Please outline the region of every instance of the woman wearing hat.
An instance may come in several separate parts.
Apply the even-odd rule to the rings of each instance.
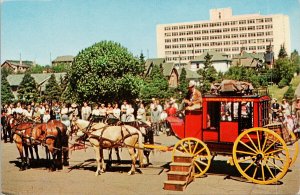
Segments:
[[[188,91],[187,95],[184,100],[184,102],[186,106],[186,110],[191,110],[200,109],[202,106],[202,96],[200,91],[195,88],[195,81],[191,80],[189,83],[188,87]]]

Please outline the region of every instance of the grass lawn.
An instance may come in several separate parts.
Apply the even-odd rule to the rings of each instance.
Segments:
[[[280,89],[277,85],[271,85],[273,86],[268,86],[269,93],[272,98],[277,98],[280,103],[281,101],[282,100],[284,95],[288,88],[288,86],[286,86]],[[290,83],[291,86],[292,84],[292,86],[295,91],[300,82],[300,76],[295,76],[297,77],[294,77]]]

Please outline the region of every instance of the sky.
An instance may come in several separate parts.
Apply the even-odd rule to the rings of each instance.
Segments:
[[[209,20],[209,10],[215,8],[223,8],[232,7],[233,15],[250,14],[259,13],[263,15],[274,14],[284,14],[289,15],[291,31],[291,47],[292,51],[295,49],[300,52],[300,0],[1,0],[1,63],[8,59],[19,60],[21,55],[22,60],[32,60],[39,64],[44,65],[50,64],[50,60],[54,60],[57,56],[66,55],[71,55],[75,56],[82,50],[98,42],[105,40],[111,40],[119,43],[128,49],[135,56],[139,56],[141,52],[148,58],[156,58],[156,25],[170,23]]]

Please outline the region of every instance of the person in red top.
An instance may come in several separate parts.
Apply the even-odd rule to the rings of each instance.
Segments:
[[[202,106],[202,96],[200,91],[195,88],[195,81],[191,80],[189,83],[188,89],[188,93],[184,100],[184,102],[186,106],[185,110],[191,110],[200,109]]]

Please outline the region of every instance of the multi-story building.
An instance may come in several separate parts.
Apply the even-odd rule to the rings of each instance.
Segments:
[[[204,21],[189,22],[168,24],[161,24],[157,25],[156,34],[157,32],[157,57],[161,58],[165,58],[167,62],[186,63],[194,59],[206,51],[213,50],[226,53],[231,57],[237,55],[243,50],[247,52],[264,53],[268,46],[272,46],[276,58],[278,54],[281,46],[283,43],[287,52],[291,52],[289,17],[286,15],[281,14],[267,15],[256,14],[238,15],[232,15],[232,8],[223,8],[221,9],[210,9],[210,20]]]

